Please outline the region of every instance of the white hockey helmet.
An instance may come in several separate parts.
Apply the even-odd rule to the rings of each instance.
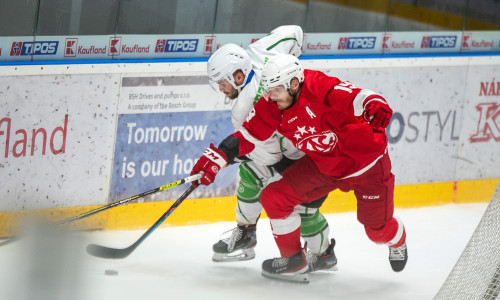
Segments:
[[[238,87],[234,81],[233,75],[237,70],[241,70],[245,74],[245,81],[252,69],[252,64],[250,58],[245,50],[239,46],[230,43],[223,46],[214,53],[212,55],[208,61],[207,67],[207,71],[209,78],[209,82],[213,89],[218,92],[219,90],[218,86],[223,80],[227,80],[235,89],[241,88],[244,84],[244,83]]]
[[[287,54],[282,54],[274,56],[270,59],[264,67],[262,71],[262,76],[261,78],[262,86],[267,94],[270,88],[282,85],[288,90],[290,89],[290,83],[293,78],[297,78],[300,84],[304,81],[304,70],[299,60],[295,56]]]

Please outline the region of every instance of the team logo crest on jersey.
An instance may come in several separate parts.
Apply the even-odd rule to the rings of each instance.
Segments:
[[[314,134],[315,132],[314,127],[309,127],[309,130],[305,131],[305,126],[303,127],[298,127],[299,129],[294,136],[297,139],[301,139],[297,144],[297,148],[301,150],[305,150],[317,152],[325,152],[323,153],[331,152],[335,147],[338,141],[337,135],[331,130],[321,132],[323,133]],[[312,135],[302,137],[302,133],[309,133]]]

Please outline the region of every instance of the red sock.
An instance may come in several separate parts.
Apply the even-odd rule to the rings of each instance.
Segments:
[[[288,257],[292,256],[297,253],[301,250],[300,233],[300,227],[293,232],[282,235],[274,235],[275,240],[281,254],[281,257]]]
[[[405,241],[406,237],[406,233],[403,224],[398,222],[395,217],[391,219],[386,225],[381,228],[374,229],[367,226],[365,226],[365,230],[369,238],[374,242],[378,244],[385,244],[391,247],[396,248],[401,246]]]

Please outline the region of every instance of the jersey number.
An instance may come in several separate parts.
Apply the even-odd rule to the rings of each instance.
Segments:
[[[347,81],[345,81],[335,86],[334,89],[341,90],[343,90],[351,94],[356,87],[354,85]]]

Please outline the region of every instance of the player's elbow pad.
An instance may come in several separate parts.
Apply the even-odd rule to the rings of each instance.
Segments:
[[[238,157],[243,156],[251,152],[255,147],[255,145],[243,137],[243,136],[239,130],[223,140],[219,146],[218,149],[225,153],[228,159],[228,164],[235,164],[235,158]]]
[[[226,154],[228,160],[228,164],[234,164],[235,162],[235,158],[239,156],[239,139],[232,135],[230,135],[224,139],[217,148]]]

